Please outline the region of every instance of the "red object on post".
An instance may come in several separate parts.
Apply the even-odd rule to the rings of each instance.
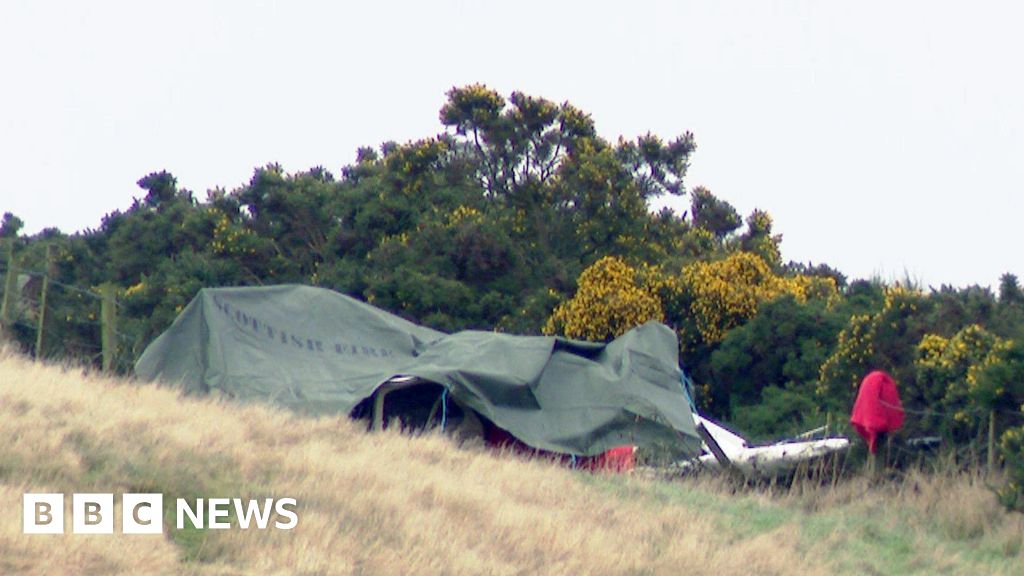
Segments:
[[[851,416],[850,421],[858,433],[867,441],[869,449],[872,454],[876,453],[878,435],[902,428],[904,413],[895,382],[890,375],[883,371],[877,370],[870,373],[862,380]]]

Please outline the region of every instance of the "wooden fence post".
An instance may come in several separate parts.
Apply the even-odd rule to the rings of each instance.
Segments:
[[[43,354],[44,334],[48,292],[50,280],[50,276],[54,274],[53,269],[53,245],[51,244],[46,246],[46,263],[42,283],[39,306],[37,331],[35,349],[35,356],[36,360],[40,360]]]
[[[14,309],[17,301],[17,279],[18,275],[17,264],[15,256],[15,239],[8,239],[8,248],[7,269],[4,287],[4,293],[2,303],[0,303],[0,333],[7,332],[13,324]]]
[[[101,301],[101,319],[102,363],[102,371],[109,374],[113,369],[117,343],[116,334],[116,285],[107,282],[100,287]]]

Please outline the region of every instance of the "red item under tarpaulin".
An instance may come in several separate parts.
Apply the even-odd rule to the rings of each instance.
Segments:
[[[867,442],[871,453],[876,453],[876,443],[879,435],[902,428],[904,413],[895,382],[890,375],[883,371],[872,371],[862,380],[849,422]]]
[[[630,445],[615,447],[595,456],[583,456],[577,457],[540,450],[531,447],[514,437],[507,431],[488,422],[485,426],[485,442],[488,447],[503,450],[509,450],[515,453],[555,460],[565,465],[594,472],[601,471],[624,473],[632,471],[635,467],[635,447]]]

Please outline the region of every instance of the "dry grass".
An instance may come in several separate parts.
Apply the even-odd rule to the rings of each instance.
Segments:
[[[365,434],[345,418],[309,420],[259,406],[243,407],[181,397],[169,390],[114,381],[66,369],[42,366],[8,355],[0,358],[0,573],[64,573],[513,574],[622,574],[651,573],[740,574],[825,573],[802,557],[789,528],[732,542],[727,548],[713,517],[685,506],[658,506],[639,500],[621,500],[580,482],[577,474],[540,462],[529,462],[455,448],[445,438]],[[21,535],[21,497],[24,492],[94,492],[159,491],[167,498],[205,496],[290,496],[299,500],[299,526],[292,531],[176,531],[165,521],[165,536]]]
[[[1020,560],[1020,524],[997,508],[981,487],[951,477],[949,487],[927,477],[866,499],[867,487],[853,482],[835,489],[733,494],[714,479],[674,483],[576,473],[546,464],[456,448],[445,437],[367,434],[345,418],[304,419],[262,406],[243,406],[180,397],[171,390],[116,381],[0,354],[0,574],[148,573],[237,574],[793,574],[870,573],[873,567],[836,551],[844,546],[855,552],[872,539],[865,517],[882,517],[881,536],[906,528],[912,533],[899,560],[904,572],[926,571],[1008,573]],[[21,497],[24,492],[161,492],[169,502],[178,497],[293,497],[298,500],[299,526],[293,530],[174,530],[172,516],[166,517],[164,536],[21,535]],[[993,540],[996,551],[980,560],[955,548],[937,555],[931,548],[953,540],[969,548],[981,540]],[[964,516],[950,500],[951,496],[980,510]],[[900,501],[900,515],[888,513],[885,501]]]
[[[811,474],[773,484],[742,485],[723,481],[719,476],[709,475],[686,479],[681,482],[640,484],[611,477],[594,478],[585,481],[626,498],[678,504],[710,513],[724,531],[749,536],[792,528],[804,558],[827,565],[832,573],[855,574],[960,574],[1013,575],[1024,574],[1024,515],[1009,512],[999,505],[993,490],[1004,481],[1000,475],[989,478],[978,472],[962,472],[952,465],[940,465],[938,471],[890,471],[887,477],[871,479],[858,475],[828,482]]]

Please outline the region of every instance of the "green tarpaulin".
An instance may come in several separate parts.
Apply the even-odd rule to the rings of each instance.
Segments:
[[[183,387],[188,392],[218,391],[241,400],[265,400],[305,413],[348,413],[386,381],[397,376],[413,376],[444,386],[452,397],[536,449],[590,456],[623,444],[655,445],[682,455],[696,455],[701,451],[686,393],[680,382],[676,335],[664,325],[648,322],[606,345],[548,337],[528,337],[470,330],[449,335],[414,324],[370,305],[329,290],[305,286],[287,286],[202,289],[171,326],[147,348],[135,366],[137,376]]]

